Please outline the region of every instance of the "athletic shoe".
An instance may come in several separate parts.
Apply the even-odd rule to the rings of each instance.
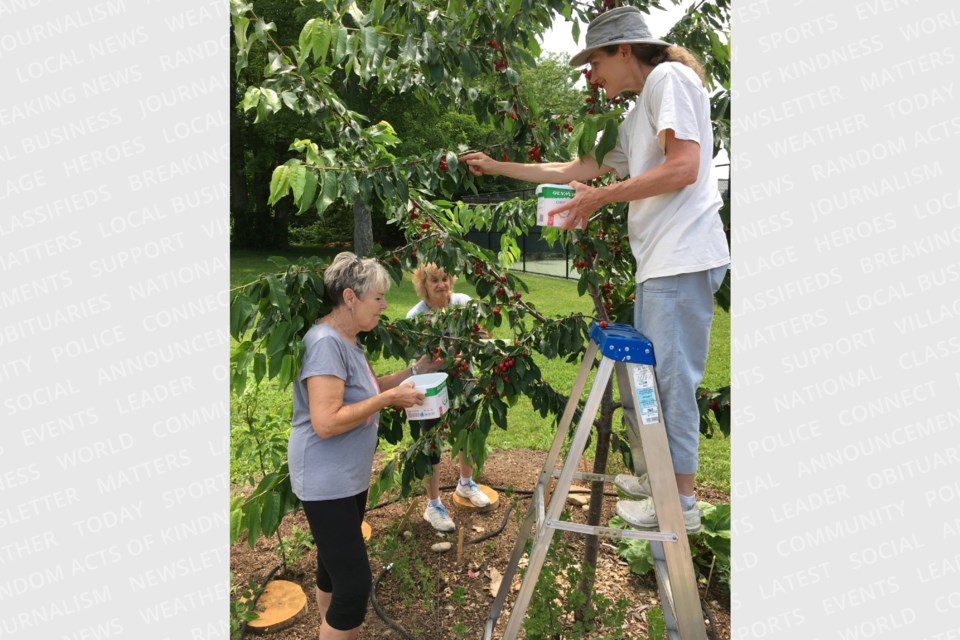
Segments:
[[[629,525],[638,529],[649,530],[659,529],[658,522],[652,497],[637,501],[619,500],[616,507],[616,514]],[[686,530],[688,534],[699,532],[702,527],[701,522],[702,512],[695,505],[692,509],[682,512]]]
[[[443,532],[451,532],[455,530],[456,526],[454,522],[450,517],[445,507],[442,505],[435,507],[428,506],[423,515],[424,519],[432,525],[434,529]]]
[[[466,485],[458,483],[455,493],[460,497],[468,499],[475,507],[487,507],[490,503],[489,498],[483,493],[475,482],[472,480]]]
[[[616,488],[631,497],[639,499],[647,498],[652,496],[648,475],[645,473],[640,476],[629,475],[625,474],[619,474],[615,477],[614,484]]]

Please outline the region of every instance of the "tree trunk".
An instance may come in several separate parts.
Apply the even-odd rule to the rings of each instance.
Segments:
[[[362,257],[366,256],[371,250],[373,246],[372,213],[370,209],[359,197],[354,204],[354,252],[357,256]]]

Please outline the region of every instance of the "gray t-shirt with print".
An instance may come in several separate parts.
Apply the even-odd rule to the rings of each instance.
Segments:
[[[379,411],[353,429],[334,437],[322,439],[315,433],[310,419],[306,380],[312,376],[331,375],[344,381],[344,405],[352,404],[380,393],[377,381],[361,348],[357,345],[347,343],[334,329],[324,324],[315,324],[304,336],[305,353],[298,378],[294,383],[292,428],[288,446],[288,457],[293,493],[303,501],[328,500],[354,496],[368,489],[374,453],[376,447],[379,416]]]

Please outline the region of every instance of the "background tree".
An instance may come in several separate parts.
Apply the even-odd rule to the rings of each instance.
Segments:
[[[466,207],[456,196],[478,190],[478,184],[456,157],[469,147],[480,147],[498,157],[527,161],[606,153],[613,145],[626,104],[619,96],[609,101],[593,86],[575,104],[549,92],[549,81],[568,88],[579,73],[548,57],[537,74],[521,70],[533,65],[540,52],[537,40],[558,14],[586,22],[615,4],[609,0],[594,4],[568,0],[450,1],[441,2],[327,0],[293,8],[283,0],[231,1],[236,57],[238,107],[245,116],[238,133],[253,148],[242,157],[250,210],[263,217],[263,191],[277,226],[296,211],[324,215],[336,206],[381,212],[395,231],[396,245],[376,252],[396,280],[422,262],[432,262],[474,284],[479,298],[462,309],[380,325],[366,336],[364,347],[374,357],[408,358],[430,350],[446,359],[453,409],[434,429],[412,432],[413,444],[386,462],[370,492],[371,502],[395,486],[405,496],[430,469],[429,457],[447,442],[482,467],[486,437],[493,425],[506,429],[508,407],[524,394],[544,416],[560,417],[568,389],[555,389],[541,376],[534,357],[580,359],[591,319],[631,322],[635,267],[626,239],[626,204],[608,207],[596,214],[586,233],[544,229],[545,240],[569,243],[580,275],[579,291],[593,300],[595,316],[545,317],[523,297],[526,285],[508,269],[520,257],[517,239],[534,225],[533,203],[514,199],[494,206]],[[250,380],[276,379],[283,387],[291,382],[301,361],[303,332],[324,312],[321,260],[295,265],[278,264],[278,271],[234,291],[231,303],[231,333],[238,343],[232,355],[232,388],[240,394]],[[709,75],[717,148],[729,148],[729,47],[716,31],[725,32],[729,21],[729,3],[719,0],[693,6],[668,36],[700,56]],[[251,538],[276,529],[283,514],[297,507],[284,466],[264,476],[253,495],[235,500],[231,522],[234,538],[245,530]],[[612,436],[613,396],[608,392],[597,425],[596,468],[605,468],[610,441],[631,462],[623,438]],[[391,443],[400,442],[406,420],[400,412],[383,411],[380,435]],[[493,253],[466,240],[469,230],[502,231],[500,250]],[[705,391],[723,429],[727,390]],[[364,254],[371,238],[355,220],[355,244]],[[601,485],[594,486],[589,519],[598,523]],[[480,327],[510,335],[492,342],[479,340]],[[587,563],[595,567],[596,547],[588,546]],[[234,231],[248,219],[234,211]],[[290,9],[282,22],[268,12]],[[261,164],[275,163],[267,182]],[[472,359],[473,373],[456,363]],[[433,139],[445,146],[428,148]]]

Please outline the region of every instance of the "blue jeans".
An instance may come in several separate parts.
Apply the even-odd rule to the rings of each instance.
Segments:
[[[634,324],[637,330],[653,343],[656,361],[655,372],[674,470],[678,474],[694,474],[698,467],[699,419],[696,391],[702,381],[709,347],[709,339],[714,307],[713,295],[719,289],[727,269],[727,265],[704,271],[649,279],[637,285],[634,314]]]

